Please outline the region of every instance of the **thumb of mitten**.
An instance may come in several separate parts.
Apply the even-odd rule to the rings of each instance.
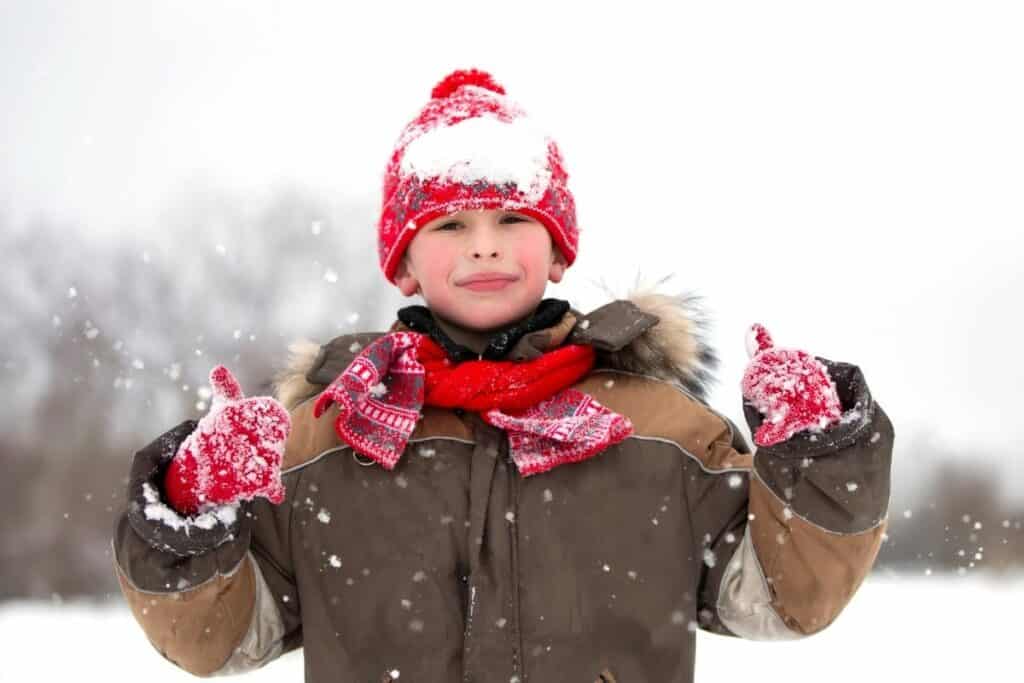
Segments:
[[[218,365],[210,372],[210,378],[213,395],[213,403],[218,403],[226,401],[237,401],[245,397],[238,382],[231,372],[224,365]]]
[[[755,323],[749,329],[746,336],[745,343],[748,357],[752,358],[758,353],[774,346],[772,338],[766,328],[759,323]]]

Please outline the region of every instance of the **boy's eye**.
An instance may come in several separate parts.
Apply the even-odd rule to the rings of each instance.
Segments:
[[[528,220],[527,218],[517,215],[505,215],[499,221],[499,223],[514,222],[523,222]],[[462,224],[454,220],[453,222],[445,223],[435,228],[437,230],[446,230],[449,228],[457,228]]]

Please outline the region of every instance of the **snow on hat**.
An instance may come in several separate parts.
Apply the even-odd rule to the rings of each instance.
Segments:
[[[433,88],[430,101],[402,131],[384,175],[382,209],[378,226],[379,261],[387,279],[394,284],[394,274],[405,250],[418,228],[439,216],[467,209],[494,209],[513,210],[535,218],[546,227],[569,266],[576,258],[578,239],[574,200],[567,186],[568,176],[557,144],[534,124],[519,105],[505,96],[505,90],[487,72],[471,69],[451,72]]]

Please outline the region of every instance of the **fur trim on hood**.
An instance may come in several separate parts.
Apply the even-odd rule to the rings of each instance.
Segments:
[[[647,321],[637,326],[638,332],[617,348],[603,350],[597,347],[595,368],[607,368],[654,377],[674,383],[699,401],[706,404],[708,389],[717,381],[714,375],[719,363],[718,357],[707,341],[708,321],[699,304],[701,298],[692,294],[667,295],[648,290],[634,290],[625,297],[631,315]],[[306,399],[316,395],[326,387],[324,374],[314,377],[330,355],[332,367],[345,366],[365,344],[384,332],[343,335],[322,346],[305,338],[289,344],[289,356],[286,364],[273,378],[274,395],[290,410]],[[576,328],[587,327],[588,314],[576,323]],[[619,302],[610,303],[594,311],[595,320],[599,312]]]
[[[710,324],[700,304],[701,297],[693,294],[666,295],[649,290],[632,292],[625,298],[643,312],[658,317],[658,323],[641,333],[620,350],[613,352],[598,352],[595,367],[605,367],[658,378],[677,384],[699,401],[706,404],[708,391],[718,381],[714,374],[719,365],[719,359],[707,340]]]

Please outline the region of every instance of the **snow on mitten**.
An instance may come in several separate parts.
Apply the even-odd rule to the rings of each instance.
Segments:
[[[180,513],[191,515],[207,504],[221,505],[262,496],[277,504],[282,502],[285,493],[280,472],[285,443],[291,426],[290,417],[283,405],[270,396],[245,398],[237,381],[226,367],[218,365],[209,373],[213,396],[210,410],[198,423],[197,427],[181,444],[167,470],[164,481],[164,492],[169,503]]]
[[[794,433],[806,430],[820,431],[841,419],[842,410],[836,387],[824,364],[803,350],[775,348],[767,330],[761,324],[754,324],[747,333],[746,346],[751,360],[746,369],[742,381],[742,395],[766,418],[753,436],[757,446],[769,446],[789,439]]]

